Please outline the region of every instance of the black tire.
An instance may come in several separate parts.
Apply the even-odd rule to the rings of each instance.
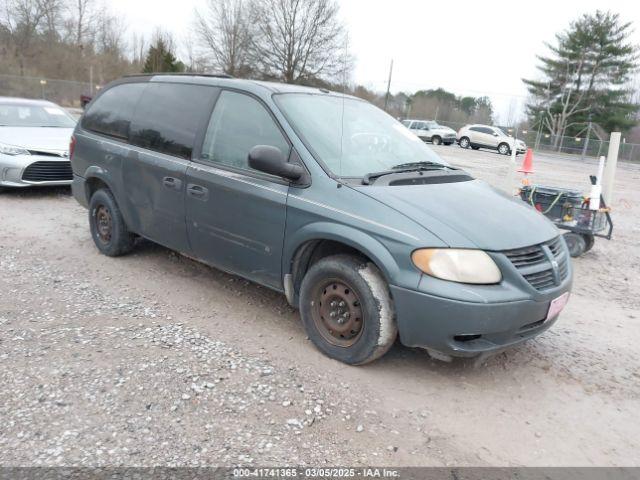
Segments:
[[[595,238],[593,235],[587,234],[582,234],[582,236],[585,241],[585,248],[584,253],[590,251],[593,247],[595,243]]]
[[[310,339],[319,350],[329,357],[351,365],[361,365],[371,362],[385,354],[393,344],[397,336],[397,329],[393,304],[387,284],[377,267],[366,260],[349,255],[334,255],[320,260],[309,269],[302,282],[300,289],[300,312],[305,329]]]
[[[481,148],[477,146],[475,146],[470,147],[474,150],[478,150]]]
[[[134,245],[135,237],[128,229],[113,195],[108,189],[100,189],[95,192],[90,199],[89,212],[89,216],[90,230],[95,244],[99,251],[108,256],[115,257],[123,255],[131,251]]]
[[[437,136],[433,136],[431,140],[432,144],[435,145],[439,145],[443,142],[442,141],[441,137]]]
[[[564,238],[567,244],[569,251],[571,257],[575,258],[580,256],[585,253],[587,244],[584,237],[580,234],[569,232],[564,234]]]
[[[466,149],[470,147],[470,139],[467,137],[461,137],[459,141],[459,144],[461,148]]]
[[[505,155],[509,155],[511,154],[511,150],[510,146],[506,143],[500,143],[497,148],[499,153]]]

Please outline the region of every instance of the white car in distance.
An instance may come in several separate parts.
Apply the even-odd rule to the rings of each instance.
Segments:
[[[516,139],[509,135],[499,128],[486,125],[475,124],[473,125],[468,125],[460,129],[457,135],[457,140],[460,146],[465,149],[470,148],[477,150],[481,148],[496,150],[501,154],[509,156],[515,143],[517,154],[526,152],[527,147],[524,141]]]
[[[450,145],[456,142],[456,131],[446,126],[439,125],[436,121],[430,120],[419,120],[407,119],[402,121],[403,125],[425,142],[430,142],[436,145],[444,144],[445,145]]]

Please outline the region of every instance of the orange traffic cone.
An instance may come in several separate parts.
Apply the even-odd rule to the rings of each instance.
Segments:
[[[533,153],[532,149],[529,148],[526,153],[522,166],[519,172],[527,174],[531,174],[534,173],[533,166]]]

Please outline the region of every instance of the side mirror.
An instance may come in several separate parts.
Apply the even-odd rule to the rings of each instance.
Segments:
[[[498,134],[494,132],[492,135],[495,137],[496,137],[500,136]]]
[[[304,172],[303,168],[300,165],[289,163],[282,152],[277,147],[263,145],[259,145],[252,148],[248,156],[248,162],[250,167],[256,170],[269,174],[285,178],[291,180],[297,180],[301,178]]]

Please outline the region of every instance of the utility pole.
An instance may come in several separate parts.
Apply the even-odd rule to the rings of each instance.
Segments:
[[[93,97],[94,93],[93,71],[93,65],[90,65],[89,70],[89,81],[90,85],[89,94],[90,97]]]
[[[384,107],[385,111],[387,110],[390,93],[390,88],[392,79],[393,67],[393,58],[391,61],[389,74],[388,83],[386,94]]]
[[[592,126],[592,115],[593,114],[589,113],[588,118],[588,124],[586,137],[585,142],[583,146],[581,158],[581,160],[584,160],[586,156],[587,151],[590,138],[590,134]]]

